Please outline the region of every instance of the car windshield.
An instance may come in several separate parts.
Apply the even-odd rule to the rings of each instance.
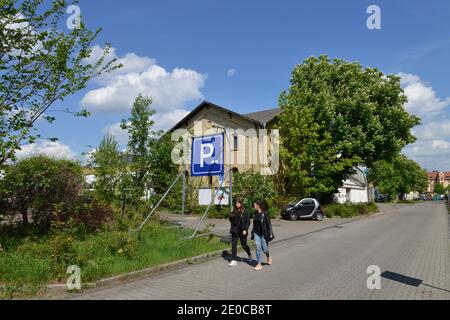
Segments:
[[[294,206],[298,204],[301,200],[301,197],[300,199],[296,199],[290,202],[288,205],[290,205]]]

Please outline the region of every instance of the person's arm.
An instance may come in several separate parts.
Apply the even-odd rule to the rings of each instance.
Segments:
[[[251,239],[253,240],[254,239],[254,235],[255,221],[253,221],[253,223],[251,233]]]
[[[244,222],[245,220],[244,226],[244,230],[248,232],[248,231],[250,227],[250,218],[248,213],[246,211],[244,214]]]
[[[233,211],[235,210],[231,211],[229,217],[229,221],[232,223],[234,219],[235,215],[235,211]]]
[[[269,237],[272,238],[274,237],[273,230],[270,217],[268,212],[265,212],[265,214],[267,221],[269,234]]]

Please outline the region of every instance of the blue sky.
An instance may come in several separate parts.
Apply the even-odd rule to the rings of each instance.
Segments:
[[[204,99],[243,113],[276,107],[279,93],[288,87],[291,69],[309,56],[326,53],[331,56],[360,62],[364,65],[378,68],[387,73],[402,73],[406,93],[411,98],[407,110],[422,117],[424,125],[414,131],[419,139],[417,143],[405,149],[405,153],[430,169],[450,169],[450,88],[447,83],[450,66],[450,2],[446,0],[422,1],[407,0],[385,1],[323,1],[273,1],[195,0],[159,1],[130,0],[126,1],[80,0],[80,7],[83,18],[89,28],[102,27],[103,31],[95,43],[99,52],[107,41],[115,48],[114,54],[125,64],[124,70],[104,78],[92,81],[86,89],[53,108],[70,107],[73,111],[84,107],[93,112],[89,119],[77,119],[61,114],[53,125],[38,123],[43,136],[50,137],[57,136],[60,140],[56,146],[42,141],[36,145],[25,146],[22,154],[33,152],[64,153],[74,158],[98,145],[105,131],[113,132],[124,144],[126,138],[118,129],[117,123],[128,115],[135,92],[142,90],[141,94],[154,96],[159,126],[166,129]],[[367,7],[373,3],[381,8],[381,30],[369,30],[366,25]]]

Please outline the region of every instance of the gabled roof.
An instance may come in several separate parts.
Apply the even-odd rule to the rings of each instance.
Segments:
[[[439,172],[428,172],[427,174],[429,179],[433,179],[433,180],[437,179],[437,178],[439,174]]]
[[[204,107],[210,107],[218,109],[231,114],[237,117],[243,118],[247,120],[257,124],[263,127],[265,126],[265,124],[274,119],[277,116],[270,116],[274,114],[279,115],[275,110],[281,110],[279,109],[275,109],[258,112],[247,114],[240,114],[229,109],[207,101],[203,101],[179,122],[168,131],[172,132],[180,127],[186,123],[190,119],[199,111]]]
[[[246,116],[260,122],[264,124],[270,123],[272,121],[277,117],[278,117],[281,112],[281,108],[277,108],[273,109],[265,110],[261,111],[247,114],[244,115]]]

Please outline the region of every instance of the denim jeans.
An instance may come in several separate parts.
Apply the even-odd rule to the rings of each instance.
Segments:
[[[271,256],[270,255],[267,242],[266,241],[264,237],[265,236],[260,236],[255,233],[254,235],[254,239],[256,246],[256,259],[259,264],[263,263],[262,262],[262,253],[266,254],[267,257]]]

